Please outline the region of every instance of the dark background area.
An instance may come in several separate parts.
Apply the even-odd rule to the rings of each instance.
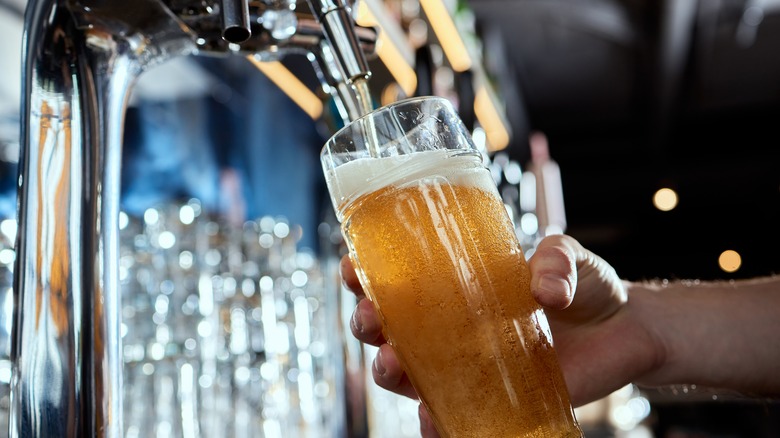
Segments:
[[[534,129],[548,134],[551,154],[561,167],[569,233],[613,264],[622,276],[632,279],[671,278],[729,279],[780,273],[780,259],[774,254],[780,242],[780,81],[780,1],[529,0],[470,0],[485,47],[485,56],[502,89],[514,135],[509,152],[521,161],[528,160],[527,134]],[[652,194],[664,185],[679,191],[679,207],[669,212],[657,211],[652,204]],[[717,266],[718,255],[729,248],[741,253],[743,265],[736,273],[726,273]]]

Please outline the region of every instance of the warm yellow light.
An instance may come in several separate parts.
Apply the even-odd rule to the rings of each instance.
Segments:
[[[397,83],[391,82],[384,87],[380,95],[380,104],[383,106],[396,102],[399,98],[399,94],[403,92]]]
[[[503,149],[509,144],[510,136],[508,131],[498,111],[485,86],[480,87],[475,96],[474,107],[475,114],[485,132],[487,139],[487,147],[490,152]]]
[[[420,3],[443,50],[453,70],[459,72],[468,70],[472,65],[472,61],[467,49],[455,25],[449,12],[446,8],[441,0],[421,0]]]
[[[677,193],[673,190],[669,188],[662,188],[655,192],[653,199],[653,203],[656,208],[662,211],[669,211],[673,209],[677,206],[678,202],[678,198]]]
[[[251,62],[298,105],[301,109],[309,115],[312,119],[316,120],[322,115],[323,109],[323,103],[315,94],[281,63],[277,61],[261,62],[250,55],[246,58]]]
[[[378,6],[373,1],[370,5],[368,1],[360,1],[358,5],[358,10],[356,23],[362,26],[374,26],[379,27],[379,36],[376,45],[376,51],[377,55],[383,63],[407,96],[412,96],[417,86],[417,81],[416,74],[411,65],[410,58],[403,55],[399,47],[394,40],[402,42],[407,40],[403,37],[397,34],[398,38],[393,38],[393,35],[397,33],[382,24],[388,20],[381,20],[377,18],[377,14],[372,9],[385,6]]]
[[[411,96],[413,95],[417,86],[417,80],[415,71],[404,59],[394,44],[389,44],[388,40],[380,39],[378,43],[377,53],[380,59],[381,59],[406,95]]]
[[[357,14],[355,18],[355,23],[360,26],[366,27],[381,26],[376,17],[367,5],[365,1],[358,2]],[[381,39],[381,32],[380,37]]]
[[[720,268],[724,271],[730,273],[737,271],[741,266],[741,257],[739,253],[733,250],[726,250],[720,254],[718,261]]]

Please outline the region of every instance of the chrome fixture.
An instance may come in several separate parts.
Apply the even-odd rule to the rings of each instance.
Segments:
[[[26,10],[23,69],[22,141],[19,182],[19,207],[14,286],[15,304],[12,349],[13,373],[9,436],[14,437],[119,437],[122,433],[122,378],[118,227],[122,136],[127,100],[136,79],[146,68],[180,55],[254,55],[262,60],[280,59],[287,53],[319,47],[312,60],[328,62],[317,69],[327,81],[342,84],[333,88],[335,96],[350,100],[350,89],[360,94],[370,73],[363,52],[373,50],[375,31],[354,26],[348,4],[338,1],[310,0],[308,7],[299,8],[294,0],[31,0]],[[361,112],[352,110],[346,117],[353,117]]]

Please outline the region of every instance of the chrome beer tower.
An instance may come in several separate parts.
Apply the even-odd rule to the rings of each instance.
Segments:
[[[12,356],[14,362],[10,419],[10,437],[118,437],[122,435],[122,370],[118,268],[118,224],[123,123],[129,95],[136,78],[147,68],[173,57],[191,54],[256,56],[261,60],[278,59],[291,51],[308,52],[322,80],[330,86],[346,120],[358,113],[360,94],[352,91],[370,76],[363,52],[372,51],[376,32],[353,25],[349,5],[339,0],[310,0],[303,8],[290,0],[30,0],[25,17],[23,76],[22,141],[19,181],[19,222],[14,285],[15,297]]]

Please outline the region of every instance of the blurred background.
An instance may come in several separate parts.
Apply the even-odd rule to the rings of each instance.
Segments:
[[[377,106],[409,96],[434,94],[451,98],[482,149],[512,215],[528,256],[542,235],[565,231],[611,263],[627,279],[734,279],[779,273],[780,217],[780,2],[776,0],[459,0],[361,0],[353,7],[358,24],[380,28],[378,51],[371,59],[371,92]],[[334,262],[344,250],[322,178],[317,155],[324,140],[340,126],[337,110],[305,55],[290,55],[279,63],[295,80],[241,58],[180,57],[144,73],[136,85],[126,117],[122,183],[123,311],[127,385],[125,400],[127,436],[241,436],[417,436],[416,404],[377,390],[365,372],[373,353],[343,332],[353,304],[339,289]],[[630,386],[577,412],[588,437],[780,437],[780,410],[775,402],[750,400],[696,386],[643,390]],[[0,347],[8,356],[17,163],[19,156],[19,109],[24,0],[0,0],[0,275],[4,335]],[[8,360],[1,360],[0,381],[6,384],[0,406],[7,405]],[[185,418],[201,418],[198,428],[187,428]],[[261,428],[252,427],[254,416],[264,419]]]
[[[627,278],[735,278],[778,272],[778,260],[766,252],[780,243],[775,224],[780,223],[780,140],[774,127],[780,111],[780,57],[776,56],[780,32],[780,2],[728,0],[708,1],[523,1],[471,0],[490,58],[498,58],[509,118],[518,134],[526,127],[547,133],[552,155],[561,167],[569,233],[610,261]],[[665,187],[676,191],[680,203],[671,211],[660,211],[652,204],[655,191]],[[716,261],[724,250],[736,250],[744,262],[734,273],[723,272]],[[511,148],[524,157],[526,135],[515,135]]]

